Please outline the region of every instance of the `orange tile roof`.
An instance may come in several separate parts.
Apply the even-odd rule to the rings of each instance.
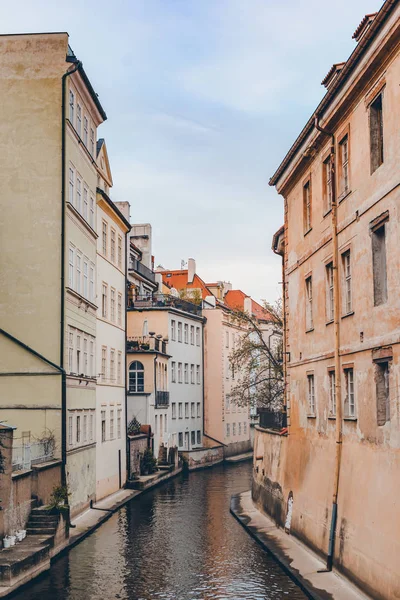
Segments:
[[[204,281],[196,274],[194,276],[193,283],[188,283],[188,269],[184,270],[163,271],[161,272],[163,281],[168,287],[172,288],[172,287],[179,291],[179,290],[190,289],[200,289],[203,300],[208,296],[213,295],[207,287]]]
[[[235,310],[244,310],[244,304],[245,298],[250,297],[241,290],[231,290],[227,292],[224,298],[224,303],[231,308]],[[252,315],[261,320],[276,321],[272,314],[258,303],[255,300],[251,299]]]

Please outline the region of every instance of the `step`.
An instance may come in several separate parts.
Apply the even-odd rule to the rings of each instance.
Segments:
[[[52,516],[36,514],[30,514],[29,518],[29,522],[40,523],[47,523],[57,525],[59,520],[58,516]]]
[[[26,530],[28,535],[54,535],[56,532],[56,527],[51,527],[38,526],[30,527],[28,526]]]

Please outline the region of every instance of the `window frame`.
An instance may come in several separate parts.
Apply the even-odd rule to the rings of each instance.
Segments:
[[[315,382],[315,376],[314,372],[306,372],[307,380],[307,393],[308,413],[307,417],[316,417],[316,405]]]
[[[308,234],[312,229],[312,186],[311,173],[303,182],[302,186],[303,200],[303,226],[304,236]]]

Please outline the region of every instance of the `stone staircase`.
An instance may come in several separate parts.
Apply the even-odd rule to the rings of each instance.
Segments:
[[[27,530],[27,535],[55,536],[59,521],[59,516],[50,513],[43,507],[32,508],[26,528]]]
[[[166,446],[161,445],[159,449],[158,460],[158,465],[168,465],[168,450]]]

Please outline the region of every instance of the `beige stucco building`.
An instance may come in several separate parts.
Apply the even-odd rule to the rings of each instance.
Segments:
[[[256,434],[253,500],[289,530],[324,556],[374,598],[387,600],[400,595],[398,560],[400,554],[398,497],[400,489],[399,352],[400,329],[398,228],[400,200],[398,182],[399,146],[400,4],[387,0],[378,14],[365,17],[354,34],[357,46],[347,61],[333,66],[324,81],[328,91],[310,119],[271,180],[285,201],[285,225],[273,242],[277,252],[283,237],[285,308],[287,437],[260,430]],[[334,545],[328,540],[332,528]]]

